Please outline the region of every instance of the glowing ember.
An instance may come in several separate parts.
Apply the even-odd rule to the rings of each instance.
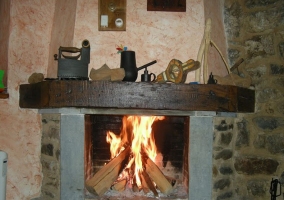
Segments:
[[[124,150],[126,145],[130,145],[132,154],[127,166],[119,179],[128,179],[131,183],[135,182],[139,188],[141,185],[141,181],[139,176],[143,169],[142,157],[142,153],[148,156],[152,160],[154,161],[157,154],[157,150],[152,132],[152,128],[151,127],[153,123],[157,120],[162,120],[165,118],[162,116],[123,116],[123,124],[122,129],[120,135],[116,135],[108,130],[107,135],[107,141],[110,145],[111,159],[118,155],[122,151]]]

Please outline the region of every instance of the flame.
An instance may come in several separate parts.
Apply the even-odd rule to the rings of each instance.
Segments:
[[[155,143],[154,137],[152,133],[152,124],[157,120],[162,120],[165,118],[162,116],[123,116],[123,122],[122,129],[120,135],[117,135],[112,132],[108,131],[107,134],[107,141],[110,145],[111,158],[113,158],[119,154],[124,148],[126,144],[131,146],[132,155],[129,161],[125,170],[129,172],[128,179],[133,182],[135,181],[138,187],[141,186],[141,181],[139,175],[143,170],[142,154],[144,154],[148,157],[154,161],[157,154],[157,149]]]

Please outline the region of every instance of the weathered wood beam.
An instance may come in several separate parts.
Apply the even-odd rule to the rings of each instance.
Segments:
[[[196,85],[184,84],[160,83],[138,82],[124,82],[120,81],[116,82],[105,81],[67,80],[61,81],[56,80],[52,81],[45,81],[33,84],[26,84],[20,85],[20,108],[35,108],[39,109],[46,108],[76,107],[81,108],[110,108],[133,109],[168,110],[199,111],[241,112],[254,112],[255,98],[255,91],[248,89],[235,86],[212,84],[200,84]]]

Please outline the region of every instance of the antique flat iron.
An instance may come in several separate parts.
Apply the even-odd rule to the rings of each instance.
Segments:
[[[61,80],[87,80],[88,78],[88,65],[90,62],[90,44],[88,40],[83,40],[82,44],[82,48],[70,47],[61,47],[60,45],[59,51],[58,58],[56,54],[54,56],[55,60],[58,60],[58,79]],[[70,54],[77,54],[75,55],[64,55],[63,52],[66,52]]]

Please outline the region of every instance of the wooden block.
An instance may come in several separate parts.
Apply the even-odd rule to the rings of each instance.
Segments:
[[[173,188],[172,186],[164,175],[155,163],[149,158],[148,158],[145,165],[147,174],[148,174],[152,181],[155,182],[155,183],[160,191],[165,194],[170,194],[168,193],[172,192]]]
[[[149,176],[145,170],[143,170],[141,174],[143,189],[144,192],[147,193],[148,193],[149,188],[157,198],[158,194],[158,193],[152,181]],[[145,189],[144,187],[145,184]]]
[[[121,180],[115,183],[112,187],[113,190],[120,191],[120,192],[125,190],[125,188],[127,181],[128,180],[124,179],[122,180]]]
[[[115,181],[116,180],[118,176],[122,166],[121,165],[125,159],[129,156],[130,152],[130,147],[128,147],[116,157],[113,159],[100,170],[90,179],[86,181],[86,187],[89,192],[93,194],[101,196],[102,195],[108,190]]]

